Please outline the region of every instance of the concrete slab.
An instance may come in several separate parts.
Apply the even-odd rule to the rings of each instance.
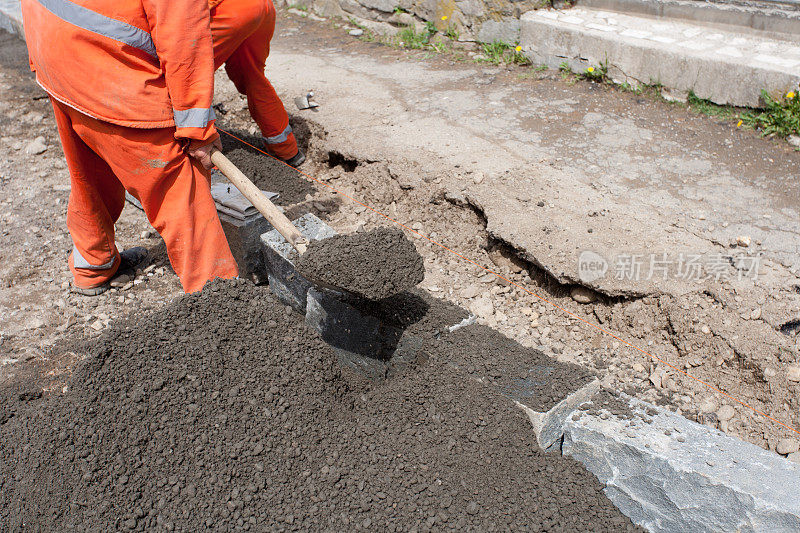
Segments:
[[[636,16],[601,10],[576,8],[553,13],[541,10],[531,11],[521,16],[521,45],[525,54],[535,63],[557,68],[565,62],[575,71],[583,71],[590,66],[597,67],[607,61],[610,77],[621,82],[655,84],[685,92],[692,91],[700,97],[721,104],[755,107],[761,105],[761,91],[766,90],[777,97],[797,88],[800,77],[800,44],[759,34],[717,29],[683,21]],[[774,62],[765,61],[762,56],[776,58]]]
[[[564,425],[568,417],[574,413],[578,406],[590,400],[600,389],[600,380],[594,380],[576,391],[570,394],[556,405],[547,411],[543,412],[531,408],[522,401],[515,400],[515,404],[527,414],[531,422],[539,446],[544,450],[550,450],[561,445],[561,440],[564,434]]]
[[[797,3],[790,2],[760,1],[741,2],[680,0],[580,0],[581,7],[585,7],[630,14],[637,14],[700,22],[704,24],[716,24],[740,27],[781,34],[781,38],[792,40],[800,40],[800,10]]]
[[[603,408],[598,404],[590,411],[577,411],[565,422],[562,452],[582,463],[605,484],[608,497],[637,524],[656,532],[711,531],[771,532],[800,531],[800,466],[777,455],[708,427],[697,424],[661,408],[621,395],[620,400],[631,412],[627,415],[620,414],[619,406]]]

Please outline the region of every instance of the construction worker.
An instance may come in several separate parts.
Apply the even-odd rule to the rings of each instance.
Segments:
[[[239,92],[247,97],[250,114],[261,130],[265,149],[271,154],[296,168],[305,161],[305,155],[299,150],[283,105],[264,73],[266,60],[270,50],[270,43],[275,29],[276,13],[272,0],[209,0],[214,51],[215,69],[224,63],[227,74]]]
[[[129,272],[142,257],[140,250],[117,252],[114,225],[123,208],[125,189],[139,200],[151,224],[163,236],[171,263],[186,292],[199,291],[209,279],[237,277],[237,267],[222,229],[209,188],[210,150],[220,145],[212,107],[214,61],[209,6],[205,1],[185,0],[22,0],[23,20],[31,66],[40,85],[49,93],[71,178],[67,223],[74,245],[68,261],[74,278],[73,291],[92,296],[108,289],[111,280],[122,271]]]

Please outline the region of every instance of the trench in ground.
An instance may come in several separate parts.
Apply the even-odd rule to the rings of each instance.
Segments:
[[[713,295],[702,293],[680,297],[657,295],[634,298],[618,298],[595,294],[595,302],[579,305],[569,296],[574,286],[561,284],[545,270],[521,258],[510,246],[495,240],[487,233],[485,215],[473,206],[448,199],[445,186],[448,176],[431,174],[412,162],[386,162],[328,148],[325,131],[312,121],[294,115],[291,121],[310,160],[302,170],[319,181],[300,203],[288,208],[294,217],[311,210],[342,234],[392,223],[387,219],[325,187],[332,187],[407,226],[523,286],[539,296],[604,329],[790,425],[799,426],[800,401],[784,382],[780,387],[767,379],[774,362],[786,363],[781,345],[765,356],[753,355],[751,347],[738,345],[723,334],[704,334],[697,330],[704,316],[728,312]],[[715,413],[727,400],[697,382],[571,317],[543,301],[511,286],[422,238],[413,240],[426,262],[426,279],[422,285],[434,295],[475,311],[477,302],[492,301],[493,313],[478,319],[526,346],[537,347],[560,361],[576,363],[599,373],[605,385],[660,405],[667,406],[690,419],[717,428],[768,449],[774,449],[778,440],[787,436],[782,428],[734,403],[737,413],[732,420],[719,420]],[[234,124],[246,124],[247,117],[234,113],[225,119]],[[798,331],[790,321],[783,331],[794,337]],[[750,333],[733,331],[733,338]]]

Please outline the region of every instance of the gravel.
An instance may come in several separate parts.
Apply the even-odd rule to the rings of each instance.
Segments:
[[[333,350],[265,290],[242,280],[212,283],[200,294],[184,296],[155,313],[115,325],[100,336],[63,347],[85,355],[64,394],[18,394],[4,402],[0,426],[0,522],[9,529],[105,531],[290,530],[477,530],[622,531],[635,529],[606,498],[598,481],[574,460],[539,452],[525,415],[491,387],[465,376],[435,349],[424,366],[376,386],[339,369]]]

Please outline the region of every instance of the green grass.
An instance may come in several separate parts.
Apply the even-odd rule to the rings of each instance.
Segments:
[[[423,49],[427,47],[430,41],[432,34],[427,31],[417,32],[415,26],[411,25],[402,29],[397,36],[398,45],[403,48],[412,49]]]
[[[458,41],[460,36],[460,34],[455,26],[451,24],[452,25],[448,25],[447,29],[444,31],[444,35],[453,41]]]
[[[493,43],[481,43],[481,51],[484,57],[480,62],[486,62],[498,65],[505,63],[510,63],[522,65],[530,64],[529,60],[524,54],[518,46],[514,46],[501,41],[494,41]]]
[[[762,91],[762,97],[766,106],[764,110],[744,113],[740,116],[740,120],[746,125],[760,131],[763,136],[772,135],[782,137],[800,134],[800,97],[793,91],[779,99],[772,98],[766,91]]]
[[[699,98],[693,91],[689,91],[687,98],[687,104],[689,108],[698,113],[714,118],[733,120],[738,118],[736,111],[732,106],[722,106],[707,100]]]

